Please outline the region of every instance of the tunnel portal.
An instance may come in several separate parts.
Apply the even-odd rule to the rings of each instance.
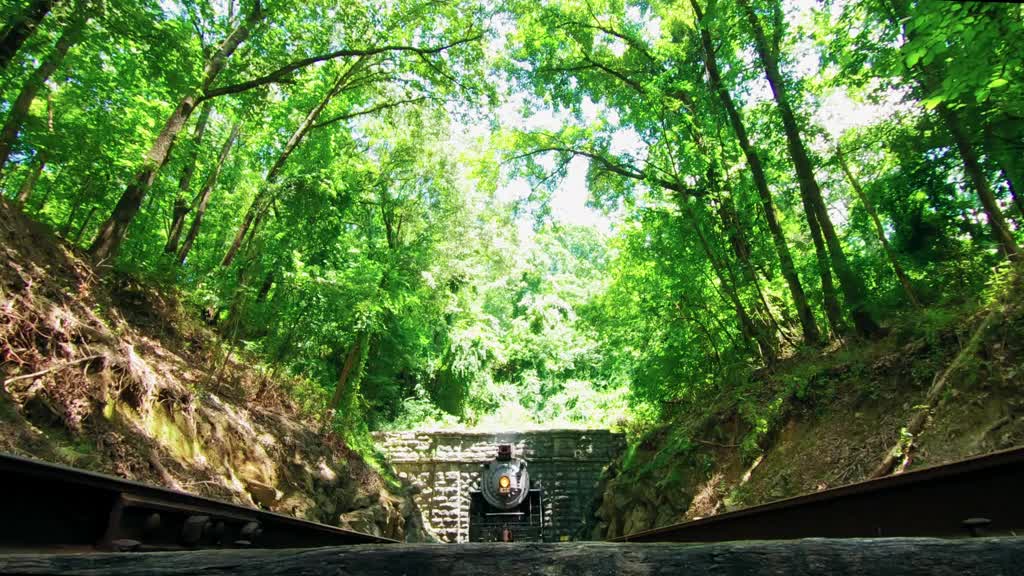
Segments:
[[[414,498],[422,513],[427,528],[442,542],[469,542],[472,494],[479,491],[484,465],[494,460],[500,445],[511,445],[515,455],[527,461],[531,485],[543,491],[544,541],[589,540],[593,531],[592,516],[595,500],[600,498],[600,481],[603,471],[625,448],[625,436],[606,430],[560,430],[497,433],[434,431],[410,431],[377,433],[374,440],[387,456],[401,479],[413,487]]]

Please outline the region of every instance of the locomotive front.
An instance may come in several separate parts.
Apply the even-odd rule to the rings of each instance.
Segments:
[[[513,456],[511,445],[500,445],[495,459],[486,464],[481,474],[480,490],[470,492],[470,520],[469,531],[470,541],[543,541],[544,525],[541,488],[531,486],[526,460]]]

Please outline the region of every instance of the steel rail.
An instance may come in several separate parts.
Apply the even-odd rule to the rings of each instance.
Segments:
[[[947,537],[978,535],[1024,535],[1024,448],[1015,448],[946,464],[861,482],[700,519],[613,538],[612,542],[710,542],[736,540],[918,536]]]
[[[266,511],[110,476],[0,453],[0,495],[4,496],[0,510],[0,551],[22,550],[127,551],[183,550],[207,548],[298,548],[347,544],[390,543],[394,540],[342,529]]]

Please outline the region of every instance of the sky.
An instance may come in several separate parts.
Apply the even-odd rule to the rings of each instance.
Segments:
[[[586,205],[589,194],[586,182],[586,175],[589,163],[585,158],[575,158],[567,167],[565,178],[561,179],[551,196],[550,205],[552,217],[559,222],[594,227],[605,232],[610,232],[614,220],[601,212]],[[498,114],[501,125],[507,129],[556,131],[569,120],[566,114],[559,114],[547,108],[541,109],[528,118],[523,115],[523,98],[515,97],[500,108]],[[499,200],[509,202],[526,198],[531,194],[530,184],[524,178],[516,178],[500,187],[497,194]],[[583,106],[584,117],[587,122],[595,120],[600,114],[599,108],[591,103]],[[548,158],[539,160],[546,168],[553,169],[555,164]],[[532,225],[529,214],[522,216]]]

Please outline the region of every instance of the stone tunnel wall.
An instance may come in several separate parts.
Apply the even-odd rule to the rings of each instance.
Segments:
[[[464,542],[468,540],[470,490],[478,490],[483,464],[495,458],[498,444],[513,444],[515,455],[527,461],[532,487],[541,487],[544,492],[544,513],[547,525],[546,540],[585,540],[591,538],[593,501],[600,498],[599,483],[604,468],[615,459],[625,447],[625,436],[604,430],[548,430],[514,433],[482,433],[438,431],[375,433],[375,441],[388,457],[400,478],[414,487],[414,499],[421,510],[428,529],[443,542]]]

